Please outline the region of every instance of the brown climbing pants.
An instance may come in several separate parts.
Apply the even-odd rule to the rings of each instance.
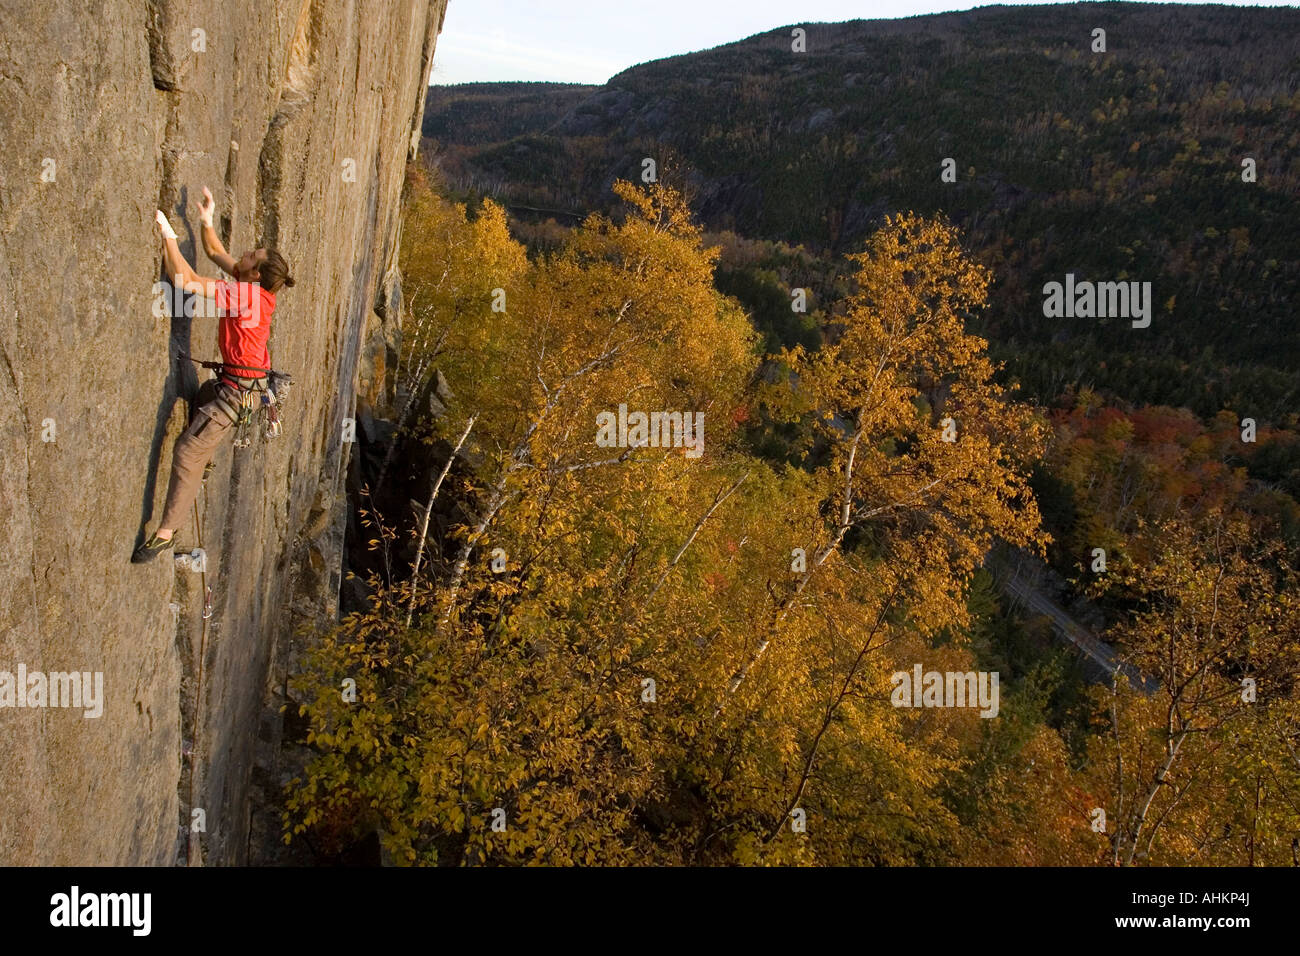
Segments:
[[[210,379],[202,384],[192,405],[193,412],[190,424],[174,444],[170,478],[165,507],[158,528],[176,530],[183,524],[202,484],[204,468],[211,459],[217,447],[229,432],[233,424],[218,401],[218,396],[231,407],[239,407],[239,391],[224,382]]]

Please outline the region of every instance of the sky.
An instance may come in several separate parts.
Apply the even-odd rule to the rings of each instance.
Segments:
[[[932,0],[801,0],[795,5],[786,0],[450,0],[436,48],[432,84],[517,80],[548,81],[599,84],[636,63],[709,48],[789,24],[900,17],[971,8],[982,4]],[[1242,5],[1261,6],[1296,5],[1279,0],[1262,0]],[[1002,0],[1007,5],[1020,5],[1029,0]]]

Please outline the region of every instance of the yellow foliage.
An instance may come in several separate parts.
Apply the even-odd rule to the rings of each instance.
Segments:
[[[510,236],[503,210],[488,202],[472,215],[415,180],[408,201],[402,264],[411,312],[403,367],[442,372],[455,398],[447,433],[457,435],[472,414],[473,477],[455,490],[468,517],[412,603],[410,582],[376,586],[372,606],[316,640],[308,674],[298,684],[318,755],[289,792],[286,828],[377,828],[397,861],[413,864],[900,864],[965,860],[1018,862],[1084,859],[1089,849],[1067,834],[1036,848],[1030,825],[971,841],[946,790],[982,744],[981,720],[967,713],[889,707],[890,673],[925,659],[972,666],[964,648],[936,649],[936,638],[965,629],[967,583],[995,538],[1033,547],[1043,540],[1026,473],[1044,445],[1044,423],[995,384],[984,341],[965,332],[964,320],[985,302],[989,273],[966,258],[951,225],[910,215],[892,218],[855,257],[858,285],[821,352],[782,354],[791,382],[760,388],[757,339],[742,311],[713,288],[717,249],[707,249],[682,197],[667,187],[614,186],[630,208],[622,222],[593,215],[551,252],[531,258]],[[597,415],[620,407],[703,413],[705,446],[699,458],[663,447],[607,448],[595,444]],[[997,779],[987,802],[995,819],[1020,814],[1035,788],[1070,780],[1059,738],[1042,730],[1021,753],[1022,775]],[[803,468],[777,467],[748,453],[736,425],[760,399],[811,436]],[[498,547],[509,555],[509,573],[493,572],[487,554]],[[1065,805],[1033,824],[1064,827]],[[345,702],[337,688],[353,677],[359,703]]]

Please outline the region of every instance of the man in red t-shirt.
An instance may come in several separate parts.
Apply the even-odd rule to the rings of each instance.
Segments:
[[[286,261],[276,249],[261,248],[245,253],[238,261],[227,253],[211,225],[216,203],[207,187],[199,209],[204,249],[210,259],[234,278],[235,282],[214,280],[198,276],[179,251],[175,233],[164,214],[158,210],[156,219],[163,236],[167,273],[180,289],[215,300],[219,317],[218,341],[223,367],[221,377],[204,382],[192,404],[192,422],[175,444],[166,504],[157,531],[134,551],[132,563],[148,562],[173,545],[173,536],[197,496],[207,466],[216,448],[236,421],[243,390],[262,387],[272,364],[267,347],[278,290],[295,285]]]

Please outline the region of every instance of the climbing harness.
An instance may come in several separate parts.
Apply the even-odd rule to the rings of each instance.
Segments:
[[[215,371],[218,381],[236,390],[238,399],[233,403],[218,394],[216,402],[235,428],[234,448],[251,446],[254,418],[260,418],[260,432],[264,441],[269,441],[281,435],[282,431],[279,409],[292,383],[290,375],[276,370],[199,360],[183,354],[181,358]],[[260,373],[255,376],[236,375],[233,371]]]

